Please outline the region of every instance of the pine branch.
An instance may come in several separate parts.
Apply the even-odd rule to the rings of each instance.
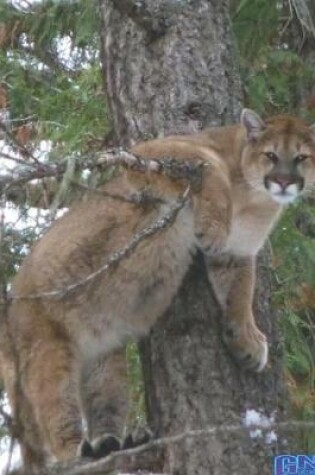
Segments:
[[[37,48],[23,45],[24,44],[19,44],[18,49],[23,52],[27,55],[33,56],[36,60],[41,62],[48,67],[53,74],[60,73],[65,73],[69,77],[73,79],[77,77],[80,73],[79,71],[73,70],[65,65],[59,60],[58,56],[51,51],[46,47],[45,49],[38,47]],[[47,78],[47,71],[46,76]]]

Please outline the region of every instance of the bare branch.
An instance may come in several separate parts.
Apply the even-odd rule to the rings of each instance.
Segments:
[[[116,148],[85,157],[80,157],[75,160],[75,171],[87,169],[91,170],[97,168],[103,170],[113,166],[122,166],[128,169],[144,173],[149,172],[161,173],[173,179],[178,180],[184,179],[189,181],[192,187],[200,186],[202,177],[202,169],[205,164],[201,161],[197,161],[195,165],[188,162],[179,162],[169,157],[161,159],[147,160],[140,158],[121,148]],[[4,175],[0,175],[0,193],[13,186],[22,184],[30,181],[34,179],[41,179],[47,177],[61,177],[67,168],[67,160],[61,163],[51,164],[37,163],[27,168],[17,168],[10,171]]]
[[[2,130],[5,135],[9,140],[13,146],[14,146],[27,157],[29,157],[35,164],[39,165],[40,163],[37,158],[33,155],[31,151],[21,143],[20,142],[11,132],[4,122],[0,121],[0,130]]]
[[[11,415],[6,412],[3,408],[4,407],[0,407],[0,415],[3,419],[5,424],[9,429],[12,428],[13,423],[13,419]]]
[[[1,150],[0,151],[0,156],[8,160],[10,160],[23,166],[31,166],[33,165],[29,163],[22,160],[17,157],[6,153]]]
[[[315,430],[315,422],[293,421],[288,422],[270,423],[267,428],[264,424],[254,424],[247,427],[242,424],[226,425],[193,430],[188,430],[182,433],[150,441],[146,444],[130,449],[111,453],[108,457],[97,461],[84,463],[83,461],[77,462],[77,467],[73,463],[67,464],[55,464],[48,473],[52,475],[105,475],[110,473],[115,470],[127,470],[131,472],[143,467],[141,460],[144,454],[148,452],[152,454],[152,459],[161,457],[163,448],[183,441],[187,439],[204,437],[206,436],[211,437],[229,432],[241,434],[248,436],[249,431],[259,429],[263,432],[267,433],[274,429],[295,431],[302,428],[310,430]]]
[[[27,168],[19,168],[8,171],[9,172],[0,176],[0,193],[6,191],[6,189],[12,186],[21,185],[30,181],[34,179],[40,179],[48,177],[57,177],[62,175],[65,169],[65,165],[64,164],[53,166],[51,165],[39,164],[35,166],[31,166]]]
[[[40,61],[44,64],[54,72],[61,72],[66,73],[69,77],[74,79],[79,76],[79,72],[71,69],[65,65],[60,61],[59,62],[58,56],[46,47],[44,49],[39,47],[35,48],[21,44],[19,44],[19,49],[27,54],[32,56]]]
[[[161,216],[150,225],[132,237],[128,244],[121,249],[111,254],[107,262],[94,272],[82,279],[64,288],[25,296],[20,296],[18,295],[10,298],[14,300],[24,300],[48,298],[55,298],[60,299],[65,297],[69,293],[93,281],[98,277],[108,271],[122,260],[129,257],[136,249],[141,242],[146,239],[167,228],[173,224],[179,212],[184,206],[187,203],[190,189],[188,187],[181,197],[178,198],[175,202],[171,203],[167,212]]]

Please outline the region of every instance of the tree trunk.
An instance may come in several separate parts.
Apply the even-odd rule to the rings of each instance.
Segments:
[[[313,0],[293,0],[292,5],[284,4],[287,11],[287,16],[292,16],[291,21],[284,36],[284,41],[287,42],[291,50],[295,52],[305,63],[308,67],[310,72],[315,66],[315,4]],[[303,80],[297,81],[296,100],[296,108],[304,115],[306,110],[311,117],[315,115],[315,87],[313,79],[314,75],[309,75],[308,81]]]
[[[227,1],[187,0],[100,0],[103,21],[102,32],[102,60],[104,71],[104,76],[115,132],[120,144],[129,144],[133,141],[174,133],[194,132],[207,125],[212,124],[220,125],[238,119],[240,110],[240,82],[234,59],[234,51],[227,14]]]
[[[228,14],[228,2],[212,0],[100,0],[102,22],[102,60],[105,80],[115,133],[119,143],[127,145],[135,141],[166,134],[194,132],[209,124],[218,125],[238,121],[241,105],[241,90]],[[220,337],[220,313],[207,280],[202,257],[197,258],[167,314],[160,320],[142,346],[142,354],[149,420],[153,431],[160,436],[175,434],[191,429],[201,429],[209,426],[240,423],[242,416],[248,408],[261,411],[267,416],[274,415],[277,421],[284,419],[286,394],[282,369],[282,346],[279,336],[276,317],[270,310],[271,285],[268,259],[265,254],[260,261],[257,305],[256,312],[261,329],[268,335],[271,348],[270,367],[259,376],[241,371],[226,352]],[[247,475],[270,474],[271,461],[269,456],[277,450],[283,450],[282,437],[278,434],[278,442],[267,444],[264,437],[251,438],[241,433],[220,432],[220,435],[186,439],[167,448],[164,472],[179,475],[228,474]]]

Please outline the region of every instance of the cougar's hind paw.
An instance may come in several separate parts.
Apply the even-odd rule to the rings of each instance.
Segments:
[[[77,456],[85,458],[93,458],[93,449],[90,443],[85,439],[83,439],[80,444],[77,451]]]
[[[105,457],[114,451],[119,451],[121,448],[121,440],[116,437],[112,435],[108,435],[99,438],[94,441],[93,440],[92,447],[93,445],[94,458],[101,458]]]
[[[146,430],[141,430],[141,432],[137,432],[134,434],[129,434],[124,440],[122,445],[122,449],[128,449],[136,447],[147,443],[152,439],[152,433]]]
[[[144,444],[148,442],[152,437],[152,433],[146,430],[142,429],[141,430],[129,435],[122,441],[114,435],[106,435],[99,437],[91,442],[85,439],[83,439],[78,449],[78,456],[86,458],[91,458],[98,459],[103,458],[107,456],[112,452],[122,450],[130,449]]]
[[[82,441],[79,448],[79,455],[82,457],[86,457],[98,459],[103,458],[110,454],[112,452],[121,450],[121,441],[116,437],[112,435],[106,435],[95,439],[91,444],[89,441],[85,440]]]

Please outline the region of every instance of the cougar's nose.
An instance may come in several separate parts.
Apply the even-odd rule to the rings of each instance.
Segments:
[[[281,187],[284,191],[289,185],[293,183],[293,181],[291,177],[287,175],[277,175],[277,176],[273,178],[273,181],[281,186]]]

